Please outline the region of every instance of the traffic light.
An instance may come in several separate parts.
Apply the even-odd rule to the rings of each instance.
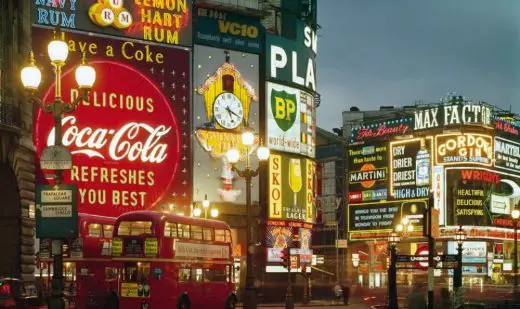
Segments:
[[[282,264],[283,267],[288,268],[289,266],[290,261],[289,260],[288,249],[286,248],[280,252],[280,257]]]

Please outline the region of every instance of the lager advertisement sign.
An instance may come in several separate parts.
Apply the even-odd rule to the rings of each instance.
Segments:
[[[290,221],[302,221],[310,223],[314,223],[314,187],[315,163],[311,160],[294,156],[278,154],[271,154],[269,160],[269,219],[280,219]]]
[[[81,59],[81,49],[86,48],[91,54],[89,59],[96,72],[97,78],[87,102],[82,101],[73,113],[65,114],[62,120],[63,145],[69,149],[72,155],[73,166],[70,171],[65,171],[63,182],[78,185],[78,212],[107,216],[116,216],[129,211],[155,209],[167,200],[179,206],[191,205],[191,165],[189,159],[191,152],[190,138],[182,137],[190,135],[190,123],[186,115],[190,113],[190,64],[188,51],[149,45],[128,41],[75,34],[68,34],[66,38],[69,48],[68,70],[63,73],[61,90],[64,101],[71,102],[80,94],[76,88],[74,69]],[[34,113],[34,141],[38,159],[45,148],[54,144],[54,121],[52,115],[37,108]],[[35,54],[45,56],[47,48],[45,38],[52,38],[52,32],[41,28],[33,28],[33,36],[39,38],[34,46]],[[43,82],[41,97],[44,102],[53,101],[55,85],[48,79]],[[37,175],[39,183],[52,182],[42,177],[49,172],[37,168]],[[138,53],[145,53],[152,55],[153,62],[137,57]],[[38,64],[48,63],[43,59],[37,59]],[[50,63],[45,72],[52,72]]]
[[[192,0],[151,1],[147,0],[50,0],[31,0],[33,5],[32,18],[34,24],[45,26],[65,28],[114,36],[138,39],[148,41],[170,45],[191,46],[192,37],[192,15]]]
[[[300,154],[313,158],[315,154],[316,121],[315,110],[314,97],[308,93],[297,89],[272,83],[267,83],[267,99],[269,103],[267,105],[267,141],[270,149],[293,153]]]

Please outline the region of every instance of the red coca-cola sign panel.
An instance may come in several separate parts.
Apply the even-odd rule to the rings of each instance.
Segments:
[[[98,51],[89,57],[91,65],[96,69],[97,79],[87,102],[81,102],[75,111],[62,117],[62,142],[72,153],[73,169],[64,173],[64,183],[73,183],[78,185],[79,212],[111,216],[134,210],[155,209],[165,203],[173,203],[178,206],[189,205],[191,198],[191,176],[189,162],[190,145],[188,116],[189,112],[189,53],[183,50],[159,47],[127,41],[98,38],[69,34],[67,38],[70,51],[67,70],[62,76],[62,98],[70,103],[78,94],[74,73],[75,66],[78,62],[82,46]],[[38,157],[46,146],[54,144],[54,121],[52,116],[38,108],[35,112],[34,137]],[[51,102],[54,98],[55,84],[44,84],[42,97],[45,102]],[[33,32],[40,33],[42,38],[49,36],[49,31],[34,28]],[[39,182],[52,182],[42,177],[49,171],[39,171]],[[40,63],[44,61],[42,52]]]

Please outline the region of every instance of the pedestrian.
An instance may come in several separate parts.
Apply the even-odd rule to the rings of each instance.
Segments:
[[[112,289],[114,288],[110,288],[110,290],[105,301],[105,304],[104,309],[119,309],[119,299],[117,293]]]
[[[419,283],[415,283],[412,289],[412,291],[408,297],[408,309],[423,309],[427,308],[427,305],[425,296],[422,291],[422,285]]]
[[[342,287],[343,300],[343,304],[348,306],[350,294],[350,289],[347,283],[345,283]]]
[[[333,290],[334,291],[335,299],[337,303],[340,303],[342,296],[343,292],[342,288],[339,283],[340,282],[336,282],[336,283]]]
[[[449,309],[453,308],[453,304],[452,302],[450,293],[448,289],[444,287],[440,289],[440,297],[437,301],[436,299],[436,308],[441,309]]]

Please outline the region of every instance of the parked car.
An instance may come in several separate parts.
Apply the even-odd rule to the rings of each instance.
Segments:
[[[35,292],[37,291],[29,291],[28,286],[24,285],[22,281],[18,279],[14,278],[0,278],[0,308],[27,309],[36,309],[40,308],[40,301]]]

